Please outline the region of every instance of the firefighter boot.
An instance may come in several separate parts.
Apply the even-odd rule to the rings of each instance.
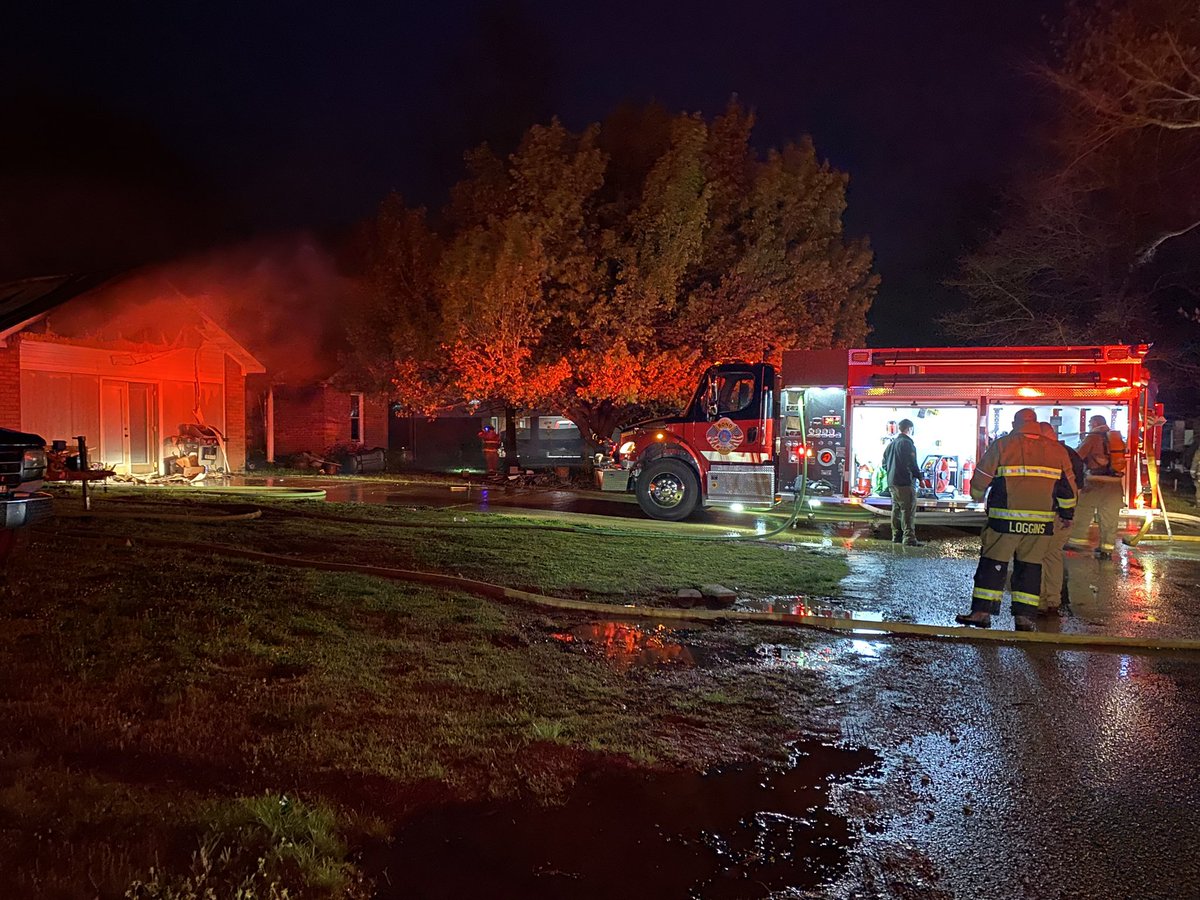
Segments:
[[[956,615],[955,620],[958,624],[978,627],[983,628],[989,628],[991,623],[991,618],[990,614],[980,611],[976,611],[968,614],[962,614]]]
[[[1017,631],[1038,631],[1036,621],[1031,617],[1018,615],[1014,617],[1014,629]]]

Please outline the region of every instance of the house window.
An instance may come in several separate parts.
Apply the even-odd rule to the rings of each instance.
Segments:
[[[353,443],[363,443],[363,427],[362,423],[363,401],[363,393],[350,393],[350,441]]]

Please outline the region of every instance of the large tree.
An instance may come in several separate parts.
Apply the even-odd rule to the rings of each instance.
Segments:
[[[953,334],[980,343],[1156,342],[1152,359],[1161,374],[1193,376],[1200,370],[1195,310],[1200,273],[1196,260],[1200,236],[1200,7],[1184,0],[1133,0],[1071,5],[1062,28],[1058,59],[1039,71],[1056,92],[1055,113],[1036,164],[1014,186],[1001,226],[979,250],[965,257],[955,283],[971,298],[968,307],[948,323]]]
[[[388,394],[412,409],[432,409],[453,398],[443,366],[439,362],[442,326],[440,275],[442,243],[428,224],[425,210],[408,208],[400,196],[394,194],[383,200],[377,215],[361,237],[359,289],[343,317],[347,340],[338,381],[350,388]]]
[[[822,348],[860,343],[868,333],[865,316],[877,284],[867,243],[846,239],[842,229],[847,177],[819,160],[810,140],[759,157],[750,146],[753,117],[735,103],[711,123],[695,115],[669,115],[659,107],[627,108],[577,134],[557,122],[529,129],[516,152],[502,160],[484,146],[468,155],[468,175],[455,189],[448,211],[436,289],[438,355],[447,382],[461,398],[556,410],[576,421],[588,441],[599,442],[631,417],[685,400],[706,363],[727,356],[777,361],[785,348]],[[403,378],[423,368],[408,359]]]

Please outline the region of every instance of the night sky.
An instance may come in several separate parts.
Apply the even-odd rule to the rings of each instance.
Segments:
[[[24,276],[64,267],[126,265],[224,241],[299,229],[334,237],[371,213],[386,191],[397,190],[412,201],[439,207],[460,170],[462,150],[484,139],[507,150],[527,125],[556,115],[577,129],[624,102],[657,100],[670,109],[718,113],[733,93],[758,113],[755,141],[762,149],[810,132],[820,153],[852,175],[847,223],[852,234],[870,236],[883,282],[872,318],[876,346],[934,340],[936,314],[955,300],[940,284],[959,253],[988,226],[998,192],[1031,145],[1045,98],[1026,64],[1045,55],[1049,32],[1043,21],[1061,6],[1048,0],[997,3],[780,0],[750,4],[619,2],[580,4],[534,0],[424,4],[54,3],[9,4],[0,23],[0,107],[7,137],[0,145],[0,246],[0,276]]]

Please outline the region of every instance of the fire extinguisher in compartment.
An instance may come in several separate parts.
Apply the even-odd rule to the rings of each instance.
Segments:
[[[858,496],[865,497],[871,493],[872,469],[865,463],[858,466],[856,478],[856,485],[854,494]]]
[[[972,460],[968,460],[963,464],[962,487],[962,492],[969,495],[970,489],[970,483],[976,466]]]

